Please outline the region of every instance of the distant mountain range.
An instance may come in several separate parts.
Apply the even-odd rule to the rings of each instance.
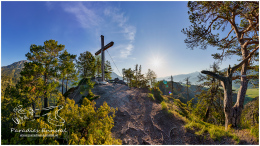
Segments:
[[[16,83],[20,76],[20,73],[23,67],[25,62],[27,62],[27,60],[21,60],[23,61],[14,62],[13,64],[6,66],[1,67],[1,71],[2,83],[3,86],[3,81],[6,83],[13,80],[12,84],[13,83]],[[190,77],[190,81],[192,85],[194,85],[198,84],[198,74],[199,76],[200,72],[191,72],[193,73],[174,75],[173,77],[173,81],[176,82],[180,82],[184,83],[184,79],[188,77]],[[167,77],[163,77],[157,78],[157,81],[164,80],[170,81],[171,80],[171,76],[165,76]],[[122,77],[118,75],[114,72],[112,72],[111,75],[112,79],[118,78],[122,81]],[[239,88],[239,83],[235,83],[235,81],[233,81],[233,87],[235,88]],[[249,88],[252,88],[253,86],[249,81]],[[256,74],[259,72],[250,72],[250,74]],[[235,75],[238,74],[239,76],[239,73],[234,73]],[[222,71],[226,70],[227,69],[223,69]],[[258,82],[257,83],[258,85]]]
[[[186,74],[174,75],[173,77],[173,81],[176,82],[180,82],[184,83],[184,79],[188,77],[190,77],[189,79],[192,85],[193,83],[193,85],[197,84],[198,79],[197,76],[201,73],[199,72],[191,72],[193,73]],[[163,77],[157,78],[158,81],[162,80],[171,81],[171,76],[165,76],[167,77]]]
[[[24,67],[24,63],[28,61],[27,60],[23,60],[21,61],[15,62],[10,65],[1,67],[1,76],[8,76],[13,78],[17,78],[20,77],[20,73],[23,67]]]
[[[115,73],[116,72],[112,72],[111,74],[112,80],[116,78],[119,78],[119,80],[123,80],[123,78]]]
[[[199,76],[200,72],[191,72],[193,73],[186,74],[182,74],[173,76],[173,81],[176,82],[180,82],[184,84],[185,84],[185,83],[184,79],[188,77],[190,77],[189,80],[192,85],[196,85],[199,84],[198,79],[198,74]],[[232,85],[234,89],[236,89],[240,87],[240,83],[235,81],[238,81],[238,78],[237,80],[233,80]],[[171,80],[171,76],[169,76],[165,77],[157,78],[158,81],[163,80],[169,81]],[[258,74],[258,72],[250,70],[248,70],[247,73],[249,75],[254,75]],[[249,82],[248,84],[248,88],[252,88],[255,86],[251,83],[253,82]],[[240,71],[236,71],[238,72],[233,73],[233,76],[238,76],[240,75]],[[253,81],[255,85],[258,85],[259,83],[259,81]],[[227,68],[223,69],[220,71],[223,72],[227,70]],[[203,73],[202,75],[204,75]]]
[[[23,67],[24,67],[24,63],[28,61],[26,60],[21,60],[23,61],[19,61],[14,63],[10,65],[1,67],[1,89],[2,91],[6,89],[5,88],[9,85],[15,86],[18,82],[19,81],[20,73]]]

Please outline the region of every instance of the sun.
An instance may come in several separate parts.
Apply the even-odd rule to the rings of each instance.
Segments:
[[[159,67],[161,64],[161,60],[157,57],[152,60],[152,65],[155,67]]]

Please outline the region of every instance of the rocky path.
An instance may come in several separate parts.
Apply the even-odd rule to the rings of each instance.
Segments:
[[[91,91],[96,95],[100,95],[100,98],[96,99],[95,100],[97,108],[102,105],[105,100],[110,107],[119,108],[114,119],[115,124],[112,129],[112,133],[114,137],[122,140],[123,144],[133,145],[138,144],[150,144],[154,145],[163,144],[172,145],[195,144],[237,144],[234,140],[230,138],[224,138],[219,141],[215,141],[211,139],[209,135],[197,136],[194,131],[186,131],[184,127],[184,122],[180,119],[161,110],[161,104],[155,102],[148,98],[147,93],[145,93],[143,89],[133,88],[131,89],[127,86],[119,84],[109,84],[105,85],[96,85]],[[257,144],[255,143],[245,142],[242,144]]]
[[[184,130],[182,121],[168,114],[161,110],[161,105],[152,101],[147,97],[147,93],[143,93],[143,89],[132,88],[130,91],[130,88],[124,85],[118,84],[109,84],[105,85],[97,85],[103,87],[91,89],[95,95],[100,95],[100,98],[95,100],[96,102],[96,106],[99,107],[105,100],[109,106],[116,108],[117,106],[118,110],[116,113],[115,122],[114,126],[112,130],[114,137],[119,138],[123,141],[123,144],[130,144],[128,145],[137,144],[154,144],[152,145],[161,144],[186,144],[183,140]]]

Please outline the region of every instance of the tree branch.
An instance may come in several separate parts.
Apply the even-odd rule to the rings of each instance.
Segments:
[[[259,47],[258,45],[251,53],[250,51],[250,54],[241,62],[237,65],[233,67],[232,67],[231,71],[232,73],[241,66],[242,66],[242,64],[250,58],[251,58],[251,57],[256,51],[257,49],[258,51]]]
[[[214,19],[213,19],[207,29],[207,32],[210,28],[211,29],[212,24],[219,18],[221,17],[218,16]]]
[[[232,42],[233,44],[234,39],[237,39],[235,38],[236,37],[232,38],[233,39],[229,41],[224,47],[225,48],[227,48]]]
[[[259,44],[259,41],[249,41],[245,42],[243,46],[244,48],[248,45],[253,44]]]
[[[216,74],[210,71],[202,70],[201,73],[206,74],[215,78],[219,80],[223,81],[226,79],[224,77]]]
[[[235,29],[233,28],[232,28],[226,37],[220,40],[221,41],[227,39],[232,31]]]

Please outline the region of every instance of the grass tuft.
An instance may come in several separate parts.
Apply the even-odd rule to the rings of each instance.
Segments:
[[[148,97],[152,99],[154,102],[155,100],[155,98],[153,94],[152,93],[148,93]]]
[[[255,137],[256,137],[258,141],[259,139],[259,124],[255,124],[257,125],[251,127],[250,133]]]
[[[167,110],[168,109],[167,106],[166,102],[164,101],[161,102],[162,110]]]

